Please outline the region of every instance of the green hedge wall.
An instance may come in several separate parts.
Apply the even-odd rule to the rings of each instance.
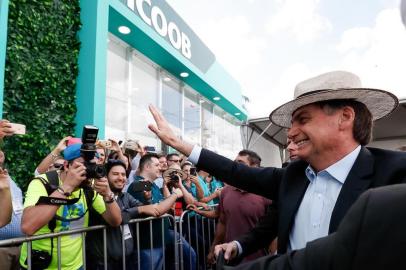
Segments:
[[[31,178],[37,165],[63,137],[74,133],[74,119],[76,111],[75,96],[76,80],[78,72],[78,56],[80,45],[76,34],[80,28],[80,13],[79,0],[9,0],[8,36],[6,56],[3,117],[13,122],[26,124],[27,134],[23,136],[15,136],[5,139],[3,148],[7,156],[6,164],[12,177],[21,187],[25,187]]]

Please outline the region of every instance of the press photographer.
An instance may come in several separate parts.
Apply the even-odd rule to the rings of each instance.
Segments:
[[[33,179],[29,185],[26,195],[21,227],[23,232],[28,235],[35,235],[83,228],[88,226],[89,212],[89,207],[100,213],[106,222],[112,226],[119,226],[122,220],[120,209],[114,199],[114,195],[111,191],[107,180],[100,167],[95,166],[94,159],[95,150],[94,144],[97,134],[97,128],[85,126],[82,138],[83,145],[79,143],[70,145],[62,152],[65,160],[63,168],[55,173],[48,173],[40,175]],[[57,269],[57,238],[37,240],[32,242],[32,261],[33,269]],[[75,235],[61,236],[61,269],[79,269],[83,266],[82,253],[82,237]],[[27,268],[27,247],[24,242],[21,252],[20,263],[23,268]],[[89,186],[89,177],[95,177],[91,190]]]

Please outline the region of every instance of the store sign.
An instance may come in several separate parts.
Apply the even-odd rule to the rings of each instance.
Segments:
[[[138,16],[150,27],[168,42],[186,58],[190,60],[194,65],[204,72],[212,65],[215,60],[215,56],[190,28],[164,0],[123,0],[130,9]]]

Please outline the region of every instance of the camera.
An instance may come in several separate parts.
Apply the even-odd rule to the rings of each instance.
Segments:
[[[46,251],[42,250],[37,250],[33,249],[31,252],[31,269],[36,270],[40,270],[48,268],[51,263],[52,259],[52,255]],[[26,262],[26,264],[28,268],[28,263],[26,258],[25,264]]]
[[[107,175],[105,166],[96,164],[93,160],[95,156],[96,150],[96,145],[95,145],[97,137],[98,132],[98,128],[94,126],[88,125],[83,126],[82,139],[82,145],[80,150],[81,154],[85,161],[84,164],[86,168],[86,175],[87,179],[99,179]]]
[[[133,185],[132,188],[133,192],[150,191],[152,190],[152,183],[148,181],[134,181],[132,185]]]
[[[178,182],[179,178],[179,176],[177,172],[176,171],[172,171],[169,175],[169,180],[172,182]]]

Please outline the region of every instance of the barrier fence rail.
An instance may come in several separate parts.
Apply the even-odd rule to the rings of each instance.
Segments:
[[[198,269],[206,269],[210,268],[207,262],[207,256],[210,250],[211,244],[214,239],[214,235],[216,227],[216,219],[208,218],[197,214],[193,211],[189,210],[185,210],[180,217],[178,223],[180,235],[183,235],[195,250],[197,258],[197,265]],[[181,270],[184,270],[184,254],[180,252],[180,262]],[[217,204],[215,205],[210,205],[210,210],[215,211],[218,206]],[[189,259],[189,268],[190,270],[192,268],[191,261]],[[182,241],[180,241],[180,250],[182,250]]]
[[[158,232],[153,230],[153,221],[161,220],[162,245],[163,251],[162,256],[162,270],[168,268],[178,270],[180,265],[181,270],[188,269],[207,269],[206,257],[213,239],[216,223],[214,219],[209,219],[196,214],[192,211],[187,210],[182,213],[180,218],[167,214],[157,217],[151,217],[140,219],[133,219],[128,222],[135,225],[135,231],[134,244],[137,255],[137,269],[150,270],[141,268],[140,243],[140,238],[145,237],[145,233],[140,235],[140,224],[149,222],[149,233],[151,261],[153,261],[154,235]],[[32,242],[37,240],[57,238],[57,245],[56,256],[58,269],[62,269],[61,238],[65,236],[80,234],[82,241],[82,248],[83,270],[87,269],[86,260],[86,233],[97,231],[102,231],[103,239],[103,255],[104,269],[108,270],[108,265],[107,230],[112,227],[102,225],[95,225],[90,227],[45,234],[9,239],[0,241],[0,247],[13,246],[27,243],[27,269],[32,270]],[[165,218],[173,223],[173,259],[172,264],[165,263],[166,259],[165,248]],[[122,263],[123,270],[127,269],[128,262],[126,262],[126,257],[125,234],[121,233]],[[187,241],[193,249],[189,248],[188,264],[184,264],[185,256],[183,251],[185,242],[182,236],[184,233]],[[193,251],[198,259],[193,264]],[[121,232],[123,232],[125,224],[120,226]],[[153,264],[151,263],[151,270],[153,270]],[[177,232],[179,227],[179,235]],[[52,256],[56,253],[53,252]]]

